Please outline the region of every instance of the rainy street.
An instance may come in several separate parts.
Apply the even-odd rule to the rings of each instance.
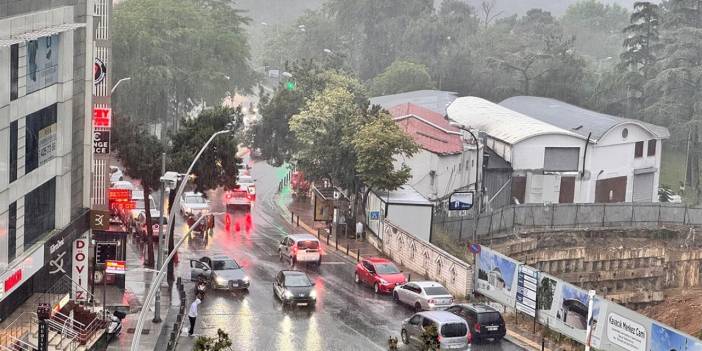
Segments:
[[[395,303],[390,296],[376,296],[370,288],[353,283],[353,259],[328,251],[320,269],[302,267],[316,283],[318,299],[315,311],[299,308],[284,310],[272,291],[272,280],[280,269],[289,269],[289,265],[279,261],[276,244],[285,233],[300,232],[282,219],[275,201],[275,194],[281,171],[260,162],[253,165],[252,174],[257,180],[257,201],[253,211],[253,227],[248,233],[243,226],[237,231],[235,219],[228,232],[225,228],[225,220],[220,216],[217,220],[215,233],[206,243],[199,241],[185,242],[180,252],[180,273],[187,275],[189,260],[216,254],[225,254],[235,259],[245,270],[252,282],[248,293],[234,293],[208,290],[200,309],[195,331],[196,335],[216,335],[218,327],[231,335],[234,350],[387,350],[387,339],[391,336],[399,337],[401,321],[412,314],[410,309]],[[505,340],[498,344],[477,345],[472,349],[485,350],[522,350]],[[195,338],[190,338],[183,333],[178,346],[179,350],[191,350]],[[221,194],[211,194],[212,211],[223,211]],[[194,283],[188,282],[185,287],[189,297],[193,293]],[[401,345],[401,350],[409,350],[407,346]]]

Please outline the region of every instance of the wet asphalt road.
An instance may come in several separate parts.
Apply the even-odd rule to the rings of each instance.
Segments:
[[[215,336],[219,327],[228,333],[233,341],[232,350],[274,350],[285,351],[300,350],[311,351],[334,350],[387,350],[387,339],[391,336],[399,337],[401,321],[412,314],[410,309],[396,304],[390,296],[376,296],[370,288],[356,285],[353,281],[354,262],[350,258],[325,250],[325,259],[319,269],[302,267],[316,283],[318,302],[315,310],[299,308],[292,310],[283,308],[272,292],[272,281],[279,270],[289,268],[289,264],[280,263],[277,253],[277,243],[284,234],[302,231],[282,220],[274,196],[279,180],[284,175],[283,171],[258,161],[251,172],[257,180],[257,201],[252,211],[253,223],[252,229],[246,232],[245,225],[237,232],[235,223],[226,231],[224,216],[218,216],[214,235],[206,242],[198,240],[186,241],[180,251],[180,262],[178,270],[186,281],[189,277],[189,260],[216,254],[225,254],[233,258],[243,266],[251,280],[251,286],[248,293],[234,293],[222,291],[209,291],[200,307],[195,334]],[[474,345],[472,350],[523,350],[505,340],[498,344]],[[213,211],[224,211],[220,193],[210,194]],[[183,335],[179,342],[178,350],[191,350],[195,339]],[[186,282],[186,291],[192,296],[194,283]],[[411,350],[402,344],[400,350]]]

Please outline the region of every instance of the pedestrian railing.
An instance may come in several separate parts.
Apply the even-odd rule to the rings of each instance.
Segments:
[[[176,322],[173,324],[173,328],[170,335],[167,348],[168,351],[175,350],[182,330],[185,318],[186,304],[186,296],[182,279],[178,276],[176,283],[177,288],[179,293],[180,301],[179,311],[176,318]]]
[[[37,324],[37,314],[32,312],[24,312],[0,332],[0,346],[13,350],[23,351],[26,350],[33,350],[37,347],[31,343],[32,337],[35,337],[38,329]]]

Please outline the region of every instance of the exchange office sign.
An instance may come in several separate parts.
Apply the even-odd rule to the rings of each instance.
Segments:
[[[110,154],[110,131],[93,131],[93,148],[95,154]]]

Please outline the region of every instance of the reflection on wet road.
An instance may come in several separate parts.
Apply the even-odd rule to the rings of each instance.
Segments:
[[[262,163],[255,163],[252,173],[257,179],[257,202],[252,211],[251,227],[247,230],[245,217],[217,217],[215,234],[206,240],[194,240],[185,243],[180,253],[179,272],[185,279],[189,278],[189,260],[216,254],[225,254],[235,259],[246,271],[251,280],[249,292],[234,293],[222,291],[209,291],[200,307],[200,314],[197,321],[196,335],[216,335],[218,327],[228,333],[233,341],[232,350],[275,350],[286,351],[301,350],[312,351],[335,350],[387,350],[387,341],[390,336],[399,337],[401,321],[413,314],[410,310],[393,302],[391,296],[377,296],[368,288],[356,285],[353,281],[354,262],[349,258],[328,251],[321,267],[296,267],[307,272],[316,284],[318,302],[315,309],[283,309],[280,302],[273,296],[272,281],[279,270],[290,268],[289,264],[280,262],[277,252],[277,244],[284,234],[302,231],[282,220],[274,196],[282,172]],[[507,341],[496,344],[474,346],[473,350],[522,350]],[[213,211],[223,211],[221,193],[211,193]],[[178,350],[191,350],[194,340],[185,336],[180,339]],[[188,282],[185,287],[189,294],[194,290],[194,284]],[[401,351],[410,349],[402,344]]]

